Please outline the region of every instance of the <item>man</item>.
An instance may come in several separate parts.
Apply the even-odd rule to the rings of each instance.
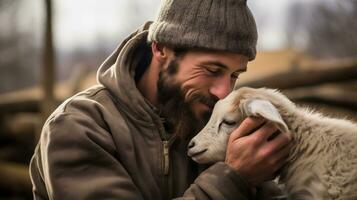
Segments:
[[[199,166],[187,157],[187,146],[189,139],[197,133],[207,121],[216,102],[229,94],[238,76],[246,70],[248,61],[255,59],[257,34],[255,22],[244,0],[203,0],[199,1],[185,0],[163,1],[158,18],[152,23],[147,23],[140,29],[127,38],[111,56],[103,63],[98,72],[98,85],[78,94],[64,102],[49,118],[43,128],[42,135],[31,162],[30,170],[35,199],[173,199],[252,199],[260,193],[258,186],[263,182],[274,178],[275,173],[283,164],[288,152],[290,139],[283,133],[271,140],[266,139],[278,130],[261,119],[248,118],[231,134],[225,162],[216,163],[209,166]]]

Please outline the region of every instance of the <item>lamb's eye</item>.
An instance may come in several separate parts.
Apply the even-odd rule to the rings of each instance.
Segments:
[[[222,122],[224,124],[228,126],[233,126],[237,124],[237,122],[236,121],[224,119]]]

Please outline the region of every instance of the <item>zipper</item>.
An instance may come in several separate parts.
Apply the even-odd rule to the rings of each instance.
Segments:
[[[161,185],[163,199],[170,199],[172,195],[172,188],[171,190],[172,184],[172,178],[170,174],[170,148],[171,144],[175,141],[176,137],[176,136],[171,135],[167,134],[165,129],[163,125],[164,121],[165,120],[161,118],[158,124],[161,139],[162,153],[162,174],[163,172],[162,181],[162,187]]]
[[[169,175],[170,167],[170,147],[175,140],[176,138],[176,136],[172,136],[169,140],[164,140],[162,141],[163,157],[163,171],[165,176],[167,176]]]
[[[169,143],[167,140],[163,140],[162,143],[162,164],[163,174],[162,179],[162,195],[163,199],[169,199],[170,191],[169,193],[170,188],[169,183],[170,182],[169,177],[169,170],[170,166],[169,153]]]
[[[163,168],[164,174],[166,177],[169,173],[170,164],[169,155],[169,141],[165,141],[167,140],[163,141],[162,140],[163,146]]]
[[[175,135],[168,140],[166,140],[162,141],[163,151],[163,195],[164,199],[171,199],[172,197],[172,175],[173,174],[169,171],[172,170],[170,165],[170,147],[174,141],[175,139]]]

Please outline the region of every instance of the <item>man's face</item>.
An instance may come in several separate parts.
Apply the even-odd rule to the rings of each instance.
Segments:
[[[214,106],[217,101],[227,96],[232,90],[236,80],[240,74],[246,70],[248,58],[242,55],[238,54],[222,52],[202,51],[189,51],[180,56],[174,56],[170,58],[166,64],[161,67],[158,84],[158,100],[163,115],[172,127],[174,132],[179,135],[184,137],[188,136],[192,136],[198,132],[207,122],[212,112]]]

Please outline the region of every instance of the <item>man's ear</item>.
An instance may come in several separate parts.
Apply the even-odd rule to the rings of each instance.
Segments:
[[[284,133],[289,132],[288,128],[286,124],[282,118],[279,112],[275,106],[270,102],[266,100],[256,99],[245,102],[243,108],[248,116],[262,117],[270,121],[274,122],[279,130]]]
[[[152,50],[153,58],[157,60],[157,61],[161,63],[165,63],[167,59],[168,59],[170,55],[172,50],[170,49],[166,46],[162,44],[156,43],[158,42],[153,41],[151,46]]]

